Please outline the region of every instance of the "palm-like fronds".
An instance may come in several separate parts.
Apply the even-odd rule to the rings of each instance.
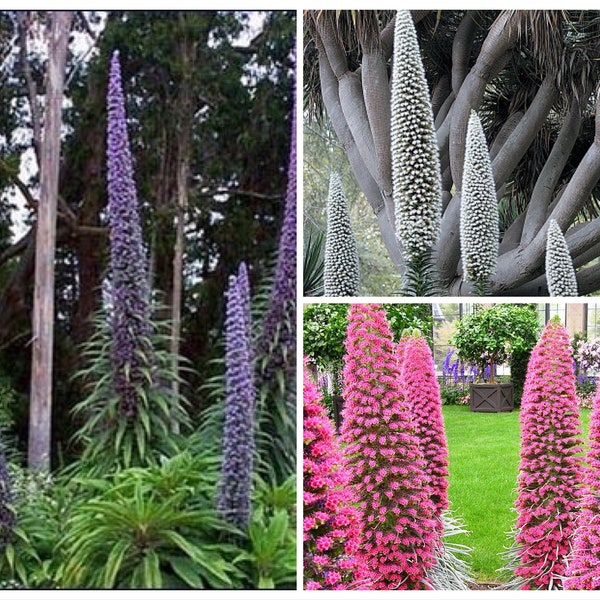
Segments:
[[[324,289],[324,233],[321,231],[315,231],[309,229],[305,238],[303,268],[303,292],[305,296],[319,296],[323,295]]]

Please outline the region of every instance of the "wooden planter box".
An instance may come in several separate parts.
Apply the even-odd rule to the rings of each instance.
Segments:
[[[470,408],[472,412],[490,412],[494,413],[501,412],[508,412],[512,411],[514,407],[513,394],[513,383],[497,383],[493,384],[487,383],[474,383],[470,385]]]

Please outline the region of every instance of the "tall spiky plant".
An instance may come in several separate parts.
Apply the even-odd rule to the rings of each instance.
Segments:
[[[489,283],[495,271],[499,245],[498,211],[495,187],[488,148],[480,119],[475,111],[471,111],[468,125],[463,173],[460,220],[460,237],[464,279],[473,283],[479,295],[485,295],[488,289]]]
[[[568,331],[557,321],[553,320],[547,324],[530,358],[521,406],[521,456],[518,479],[516,551],[518,562],[515,572],[519,586],[523,589],[560,589],[565,572],[566,560],[571,548],[575,519],[580,500],[581,462],[580,452],[582,443],[575,387],[572,352]]]
[[[416,32],[410,11],[400,9],[396,14],[394,37],[391,95],[391,144],[393,197],[395,208],[395,219],[396,235],[402,246],[406,262],[406,272],[404,276],[403,291],[406,295],[423,296],[436,294],[438,285],[432,256],[433,248],[440,236],[441,206],[441,180],[439,156],[434,127],[433,112]]]
[[[347,198],[344,193],[340,176],[337,172],[332,172],[330,176],[329,190],[327,202],[327,222],[325,256],[324,273],[324,292],[326,296],[358,296],[360,292],[360,267],[356,239],[353,232]]]
[[[180,398],[170,391],[170,382],[179,376],[171,370],[171,357],[159,348],[165,337],[150,320],[151,306],[146,254],[142,234],[126,120],[125,103],[122,87],[119,54],[116,50],[111,59],[107,99],[107,170],[110,261],[109,267],[110,301],[106,308],[107,316],[101,315],[97,321],[97,331],[85,348],[84,354],[90,366],[79,373],[91,387],[91,393],[74,408],[75,412],[83,416],[84,422],[76,436],[86,445],[83,457],[97,468],[102,465],[108,469],[155,463],[159,455],[174,449],[174,440],[168,433],[167,423],[175,421],[184,426],[188,421]]]
[[[411,335],[403,336],[403,362],[401,372],[402,389],[412,408],[412,415],[416,433],[420,441],[420,445],[426,465],[436,517],[441,521],[442,513],[449,507],[448,494],[448,449],[441,407],[441,395],[432,353],[426,340],[416,331]]]
[[[428,475],[429,495],[433,502],[437,537],[435,547],[435,563],[429,572],[430,581],[435,589],[450,590],[466,590],[472,580],[468,563],[465,559],[471,552],[471,548],[453,541],[454,536],[465,533],[462,522],[450,509],[448,494],[448,448],[443,419],[441,395],[432,352],[426,340],[417,328],[404,332],[397,345],[396,352],[400,364],[402,389],[411,407],[414,426],[426,464],[425,470]]]
[[[225,330],[226,354],[226,394],[225,417],[223,436],[223,458],[217,508],[224,521],[245,529],[250,518],[252,473],[254,445],[254,420],[255,398],[253,353],[251,345],[249,280],[245,263],[240,263],[237,276],[231,276],[227,296]]]
[[[305,589],[349,589],[366,586],[361,573],[362,564],[358,556],[361,536],[361,515],[354,505],[355,501],[352,489],[348,487],[349,474],[343,462],[343,457],[332,423],[322,402],[321,395],[305,367],[304,374],[304,458],[303,462],[304,482],[304,583]]]
[[[578,291],[575,270],[573,264],[565,239],[555,219],[550,219],[547,235],[546,254],[545,262],[548,290],[550,296],[578,296]]]
[[[125,101],[122,88],[119,53],[115,50],[111,62],[107,100],[107,161],[108,209],[110,240],[111,303],[112,307],[111,329],[112,337],[111,352],[113,385],[120,398],[120,412],[129,420],[134,420],[138,411],[139,395],[136,388],[141,385],[148,373],[151,350],[148,345],[150,330],[150,297],[146,255],[143,243],[125,113]]]
[[[345,456],[351,475],[350,483],[355,488],[363,518],[363,539],[362,550],[368,575],[373,580],[373,589],[426,589],[431,587],[426,574],[433,564],[436,539],[436,523],[433,504],[429,496],[428,477],[411,416],[411,408],[401,389],[400,376],[391,330],[381,305],[355,305],[349,307],[344,371],[344,416],[341,430]]]
[[[576,521],[577,528],[574,535],[572,552],[569,557],[564,585],[564,589],[591,590],[600,590],[600,386],[596,393],[590,420],[588,452],[586,458],[587,467],[585,471],[583,495],[581,503],[581,509]]]
[[[262,464],[275,470],[275,475],[284,482],[295,469],[296,407],[295,387],[296,375],[296,267],[297,260],[296,245],[296,104],[294,91],[291,116],[291,142],[287,175],[287,185],[283,221],[279,242],[274,281],[269,296],[268,307],[264,315],[258,346],[259,351],[258,372],[262,387],[259,417],[262,438],[266,443],[259,448],[263,457]]]

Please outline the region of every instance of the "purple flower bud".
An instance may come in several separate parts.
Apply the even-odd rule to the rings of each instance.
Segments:
[[[107,128],[108,198],[108,211],[110,231],[110,256],[112,308],[112,343],[111,354],[114,388],[120,399],[120,411],[127,419],[134,419],[137,413],[137,398],[136,387],[145,381],[140,369],[140,355],[149,354],[147,341],[150,331],[149,319],[150,315],[149,286],[146,263],[146,255],[143,243],[126,121],[124,96],[122,91],[120,65],[117,51],[112,55],[107,99],[108,121]]]
[[[219,513],[226,522],[242,527],[247,525],[250,515],[250,497],[254,444],[254,431],[253,419],[255,395],[253,376],[253,359],[251,347],[250,324],[250,300],[248,274],[245,263],[241,263],[237,277],[231,275],[227,297],[225,329],[226,347],[226,398],[223,443],[223,459],[217,509]]]

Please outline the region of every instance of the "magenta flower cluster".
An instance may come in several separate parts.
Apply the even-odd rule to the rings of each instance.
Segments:
[[[226,389],[225,418],[223,438],[223,459],[217,506],[218,511],[224,520],[241,528],[248,524],[251,508],[251,490],[254,444],[254,413],[255,393],[253,377],[253,359],[250,330],[250,295],[248,275],[245,263],[240,263],[237,276],[231,276],[227,296],[225,330],[226,352]]]
[[[585,471],[583,495],[581,503],[581,511],[577,517],[572,552],[569,558],[564,585],[565,589],[588,590],[600,590],[600,386],[596,393],[590,419],[589,442],[589,448],[586,458],[587,467]]]
[[[523,580],[522,589],[538,589],[561,588],[575,525],[575,517],[580,503],[581,463],[580,452],[582,443],[574,381],[573,360],[568,332],[560,323],[551,321],[546,326],[530,357],[521,405],[521,454],[518,481],[518,497],[516,503],[518,514],[516,538],[519,560],[515,575]]]
[[[402,337],[399,343],[403,348],[404,359],[401,365],[401,375],[402,389],[411,406],[416,435],[420,441],[420,448],[426,463],[425,469],[429,476],[430,494],[434,504],[436,517],[441,521],[443,511],[449,507],[448,494],[448,450],[442,413],[442,405],[440,389],[436,374],[434,359],[430,348],[424,337],[410,335]]]
[[[304,377],[304,453],[303,467],[304,477],[304,574],[305,588],[310,590],[323,589],[353,589],[366,586],[363,575],[362,561],[357,557],[360,547],[361,519],[352,490],[348,486],[349,474],[343,463],[342,454],[337,440],[334,435],[334,428],[327,414],[319,392],[305,368]]]
[[[350,475],[350,482],[357,494],[363,519],[363,535],[362,552],[373,589],[428,589],[427,571],[434,563],[434,550],[438,536],[434,505],[429,494],[429,482],[425,470],[426,466],[412,420],[411,408],[401,388],[399,367],[390,328],[382,307],[374,304],[361,305],[357,304],[349,307],[345,362],[343,371],[345,407],[341,434]]]
[[[111,355],[114,389],[120,400],[119,406],[121,414],[131,421],[136,417],[138,396],[136,390],[146,379],[140,371],[141,363],[140,356],[148,354],[147,341],[150,330],[150,298],[145,249],[143,243],[126,121],[125,105],[121,81],[121,74],[118,51],[114,51],[111,62],[107,99],[107,154],[108,212],[110,231],[110,257],[112,320],[112,337]]]

